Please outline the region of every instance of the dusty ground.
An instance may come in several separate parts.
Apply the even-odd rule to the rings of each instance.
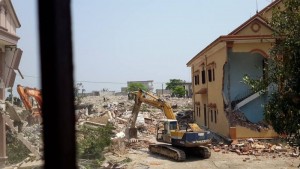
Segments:
[[[119,167],[129,169],[191,169],[199,168],[208,169],[296,169],[300,168],[300,157],[290,157],[289,153],[284,154],[276,152],[272,153],[265,153],[261,156],[247,155],[239,155],[235,152],[225,151],[216,152],[211,148],[211,157],[208,159],[204,159],[193,157],[187,157],[186,161],[182,162],[178,162],[156,154],[150,153],[148,150],[147,145],[141,146],[141,142],[139,142],[128,146],[127,146],[125,151],[120,154],[107,153],[105,156],[106,158],[106,162],[109,161],[113,162],[124,161],[129,158],[131,161],[122,165],[119,165]],[[152,136],[148,136],[146,139],[153,143],[156,143],[154,135]]]
[[[215,169],[239,169],[243,168],[250,169],[288,169],[297,168],[300,163],[300,159],[292,157],[277,157],[273,158],[272,156],[264,156],[256,157],[252,155],[238,155],[234,153],[223,154],[219,152],[212,152],[211,158],[207,159],[201,159],[193,157],[187,158],[187,160],[183,162],[177,162],[173,161],[161,156],[149,153],[147,148],[135,150],[131,150],[124,156],[118,157],[120,160],[126,158],[124,157],[128,157],[133,160],[123,168],[134,169],[170,169],[168,168],[177,169],[192,169],[196,168]],[[107,158],[110,159],[109,155]]]

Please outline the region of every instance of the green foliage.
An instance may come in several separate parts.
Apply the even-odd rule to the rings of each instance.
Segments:
[[[295,106],[293,99],[294,98],[289,95],[281,94],[277,92],[273,94],[268,103],[265,107],[265,118],[269,120],[272,124],[273,127],[275,131],[281,134],[284,134],[291,135],[299,133],[299,127],[300,129],[299,122],[300,118],[299,107]]]
[[[84,159],[88,159],[103,160],[103,152],[104,148],[110,146],[111,144],[111,138],[113,135],[113,127],[112,125],[108,123],[105,127],[101,127],[97,128],[85,126],[82,127],[79,132],[83,137],[84,138],[79,139],[78,142],[78,154],[79,158]]]
[[[167,90],[171,90],[172,92],[172,96],[183,97],[185,96],[186,92],[183,86],[183,85],[185,82],[185,81],[178,79],[171,79],[169,80],[171,81],[166,83],[166,88]]]
[[[295,135],[298,139],[300,136],[300,68],[300,13],[300,0],[286,0],[284,2],[285,10],[278,9],[273,13],[271,25],[274,30],[274,37],[277,39],[271,51],[271,56],[272,64],[269,77],[269,82],[278,84],[278,90],[271,95],[269,103],[265,107],[265,118],[270,121],[276,132],[291,135]]]
[[[170,79],[170,82],[167,82],[166,85],[166,89],[169,90],[173,91],[177,86],[182,86],[184,82],[183,80],[177,79]]]
[[[8,88],[7,91],[7,92],[12,93],[12,88]]]
[[[10,132],[7,132],[6,137],[7,135],[7,151],[8,161],[11,165],[12,164],[18,163],[22,161],[26,158],[27,158],[30,153],[30,152],[27,148],[22,142],[18,140],[16,135],[14,135]]]
[[[269,82],[265,79],[261,78],[262,79],[253,79],[246,74],[245,76],[244,74],[243,81],[244,83],[249,85],[250,86],[252,91],[256,93],[257,92],[261,91],[265,93],[266,91],[264,90],[268,87],[269,83],[268,85]]]
[[[245,77],[244,81],[251,86],[253,90],[257,91],[261,89],[265,89],[269,84],[276,84],[276,88],[275,91],[269,91],[269,100],[265,107],[265,119],[271,123],[276,132],[282,134],[293,135],[297,138],[300,138],[300,64],[300,0],[284,0],[284,9],[276,8],[273,12],[272,18],[270,24],[274,31],[273,36],[276,40],[271,49],[268,64],[268,73],[266,79],[255,80]]]
[[[148,89],[144,84],[140,83],[130,83],[128,86],[127,90],[128,92],[137,91],[140,89],[144,90],[142,91],[147,91]]]
[[[178,97],[184,97],[186,93],[186,91],[183,86],[177,86],[173,89],[172,94]]]
[[[12,87],[6,90],[8,91],[6,92],[10,93],[8,97],[7,97],[5,101],[13,102],[13,92],[12,94],[13,90]]]

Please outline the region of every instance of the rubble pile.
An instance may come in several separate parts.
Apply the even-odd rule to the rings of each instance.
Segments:
[[[155,143],[156,124],[160,119],[164,119],[165,117],[164,113],[160,110],[146,104],[142,104],[136,123],[138,139],[130,139],[126,138],[126,129],[130,124],[127,122],[131,119],[134,101],[128,99],[128,96],[122,96],[107,95],[103,96],[86,96],[81,99],[81,104],[76,106],[76,127],[83,125],[89,125],[95,127],[99,127],[104,126],[108,123],[113,123],[115,136],[111,138],[113,144],[108,149],[108,154],[111,154],[117,157],[121,157],[130,151],[133,151],[137,149],[144,149],[148,148],[149,144]],[[240,155],[269,156],[273,158],[290,156],[295,157],[299,157],[299,148],[289,146],[276,143],[264,142],[252,139],[247,139],[245,140],[235,141],[228,145],[221,142],[217,142],[211,145],[211,149],[216,152],[221,152],[225,154],[230,153],[236,153]],[[187,123],[192,123],[193,111],[192,99],[188,98],[166,98],[166,101],[171,104],[175,115],[181,127],[186,127]],[[25,135],[34,147],[39,147],[39,150],[42,150],[41,132],[41,125],[38,124],[30,125],[24,120],[24,124],[21,132]],[[230,114],[231,124],[234,125],[241,125],[256,130],[264,129],[264,124],[250,124],[244,116],[239,112],[235,112]],[[105,165],[110,166],[121,163],[109,160],[106,160]]]
[[[164,112],[154,107],[144,104],[142,106],[137,119],[136,126],[138,130],[138,138],[145,138],[142,140],[126,140],[124,135],[126,127],[128,127],[128,123],[134,103],[134,101],[128,99],[128,96],[117,96],[110,94],[111,95],[97,96],[89,96],[81,98],[81,104],[76,105],[76,126],[85,125],[91,125],[97,127],[106,125],[108,123],[112,123],[115,128],[116,137],[111,139],[115,142],[125,142],[127,148],[136,147],[147,147],[151,139],[155,138],[155,126],[158,120],[165,118]],[[20,118],[22,122],[22,128],[18,132],[28,140],[30,145],[42,151],[43,147],[41,136],[42,125],[29,123],[28,117],[30,113],[23,108],[14,106],[12,112]],[[192,110],[192,99],[172,98],[166,98],[166,101],[171,104],[175,113],[179,112],[181,113],[186,110]],[[180,117],[185,123],[189,117],[192,117],[191,111],[186,115]],[[119,145],[121,152],[123,146]]]
[[[287,144],[285,146],[283,143],[277,142],[273,142],[270,140],[263,140],[261,141],[256,139],[248,138],[250,139],[241,140],[237,141],[237,140],[233,141],[230,145],[222,144],[224,143],[219,143],[215,145],[211,145],[211,149],[216,152],[221,152],[224,154],[228,154],[230,151],[239,155],[245,155],[262,156],[275,158],[282,157],[299,157],[299,147],[295,146],[291,146]]]
[[[269,128],[269,127],[266,123],[262,122],[254,123],[250,122],[242,112],[238,111],[236,111],[228,113],[228,118],[231,126],[237,126],[237,125],[245,127],[250,129],[256,131],[268,130]]]
[[[41,133],[42,135],[42,126],[39,124],[35,124],[31,126],[27,126],[23,127],[22,134],[23,132],[24,136],[28,138],[28,142],[29,140],[34,146],[39,147],[40,150],[44,149],[43,148],[43,143]]]
[[[160,119],[166,118],[162,110],[156,108],[146,104],[142,104],[140,111],[138,115],[136,123],[136,127],[138,131],[137,135],[139,139],[129,139],[125,137],[126,129],[130,125],[128,122],[132,115],[131,111],[133,110],[134,100],[129,100],[127,96],[119,96],[107,95],[105,96],[92,96],[84,97],[81,101],[83,106],[78,106],[82,108],[78,112],[78,119],[77,124],[81,125],[85,124],[99,126],[107,124],[105,123],[110,123],[114,124],[116,136],[112,138],[113,144],[110,150],[115,154],[119,155],[126,154],[128,150],[144,148],[148,148],[148,145],[155,142],[155,135],[156,131],[155,126]],[[183,124],[191,122],[192,114],[192,99],[176,98],[165,98],[166,101],[171,104],[175,115],[178,114],[177,118],[179,122]]]

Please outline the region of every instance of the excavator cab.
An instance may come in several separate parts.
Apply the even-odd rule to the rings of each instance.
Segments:
[[[175,132],[175,130],[178,130],[178,125],[177,120],[163,119],[164,120],[160,120],[156,126],[157,134],[157,138],[156,136],[157,141],[162,142],[171,143],[171,133]]]

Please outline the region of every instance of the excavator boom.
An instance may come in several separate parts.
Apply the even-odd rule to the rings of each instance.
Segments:
[[[35,88],[26,87],[20,86],[22,85],[17,85],[17,91],[24,105],[25,109],[31,112],[31,115],[33,119],[36,119],[33,121],[41,121],[41,113],[42,99],[42,95],[40,90]],[[30,97],[34,99],[37,103],[37,107],[34,107],[34,106],[30,100]]]
[[[176,119],[176,118],[173,112],[171,105],[170,105],[166,102],[160,98],[159,98],[148,92],[147,92],[140,90],[139,91],[131,92],[131,94],[135,95],[135,101],[139,103],[139,102],[144,103],[145,103],[152,106],[157,108],[163,110],[164,113],[168,120],[169,119]],[[135,111],[134,113],[136,113]]]
[[[17,85],[17,91],[19,95],[21,100],[22,100],[23,103],[25,108],[27,109],[25,110],[30,110],[32,109],[32,105],[29,99],[29,98],[25,92],[25,90],[23,86],[19,85]]]
[[[36,101],[37,101],[39,106],[41,107],[42,105],[42,98],[41,91],[37,89],[28,87],[26,87],[24,91],[27,95],[34,97]]]

